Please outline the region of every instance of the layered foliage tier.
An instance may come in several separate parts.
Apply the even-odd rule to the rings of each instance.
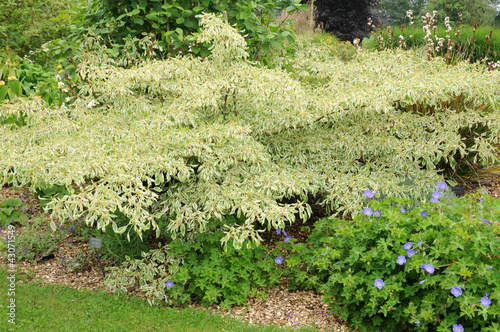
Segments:
[[[464,63],[449,67],[438,59],[428,61],[405,51],[370,53],[360,52],[348,63],[329,55],[328,45],[298,45],[297,57],[277,58],[278,69],[262,68],[247,60],[246,43],[236,30],[215,15],[203,15],[199,24],[205,28],[197,37],[199,42],[212,43],[211,58],[178,57],[162,61],[146,61],[131,69],[118,68],[96,39],[85,41],[95,51],[81,54],[80,94],[70,106],[55,110],[47,108],[40,99],[25,99],[3,106],[2,114],[23,117],[24,127],[8,122],[1,126],[0,184],[27,185],[33,190],[58,185],[67,187],[70,194],[47,204],[62,221],[81,217],[102,229],[113,227],[116,232],[134,231],[141,234],[150,227],[161,233],[191,238],[214,227],[212,221],[234,216],[224,226],[225,237],[220,240],[239,248],[248,239],[259,243],[262,229],[283,227],[299,218],[306,219],[312,214],[306,198],[314,194],[334,212],[359,214],[363,202],[362,192],[369,187],[379,195],[424,198],[426,187],[440,181],[444,171],[450,174],[463,164],[472,162],[479,166],[496,162],[495,150],[500,142],[499,88],[500,76],[497,71],[489,72],[478,66]],[[129,225],[118,228],[115,222],[116,210],[130,219]]]

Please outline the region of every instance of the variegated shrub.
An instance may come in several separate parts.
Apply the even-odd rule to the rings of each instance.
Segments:
[[[317,195],[333,211],[356,214],[360,212],[363,190],[370,189],[378,195],[424,197],[420,194],[426,186],[440,181],[439,168],[446,164],[453,169],[460,157],[482,166],[496,161],[495,150],[499,143],[499,74],[465,63],[450,67],[438,60],[427,61],[405,51],[371,53],[361,52],[350,63],[330,57],[322,45],[301,47],[295,58],[278,59],[294,72],[262,68],[247,60],[244,40],[237,31],[213,15],[202,15],[200,23],[206,28],[198,37],[200,41],[212,41],[212,58],[177,57],[163,61],[147,61],[132,69],[118,68],[94,40],[96,53],[82,53],[80,75],[84,80],[79,96],[68,108],[48,109],[38,100],[26,99],[2,106],[2,114],[23,112],[29,116],[25,127],[1,126],[0,184],[28,185],[32,189],[49,185],[66,185],[71,193],[48,204],[54,215],[63,220],[85,217],[87,224],[96,224],[101,229],[112,226],[117,233],[134,231],[140,234],[149,229],[175,237],[180,235],[193,237],[211,228],[210,221],[234,214],[241,222],[226,226],[222,243],[240,247],[246,240],[261,241],[259,234],[264,228],[283,228],[298,217],[305,219],[312,213],[306,199],[309,194]],[[130,219],[130,225],[118,228],[112,220],[117,209]],[[315,77],[321,83],[313,85],[304,83],[308,77]],[[282,203],[282,198],[297,197],[297,203]],[[402,185],[407,178],[413,179],[411,186]],[[164,227],[158,228],[159,219]]]

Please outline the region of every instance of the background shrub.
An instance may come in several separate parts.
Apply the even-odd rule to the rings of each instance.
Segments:
[[[474,62],[486,59],[495,62],[500,60],[500,31],[493,27],[484,26],[475,28],[476,27],[463,25],[447,33],[446,28],[441,26],[437,27],[437,37],[445,39],[445,47],[438,52],[434,52],[433,56],[440,56],[444,58],[447,52],[448,34],[453,42],[452,63],[456,63],[462,60]],[[404,37],[404,41],[407,47],[415,49],[422,48],[426,46],[425,33],[420,25],[415,27],[395,28],[384,28],[377,30],[368,38],[363,40],[363,48],[370,51],[379,50],[381,44],[377,39],[378,35],[383,37],[383,49],[393,49],[401,47],[400,42],[400,35]],[[457,29],[461,32],[456,36]],[[434,38],[434,32],[431,37]]]
[[[62,14],[78,5],[82,1],[56,0],[19,0],[13,1],[8,0],[0,2],[0,54],[3,48],[8,48],[12,50],[21,57],[37,49],[44,43],[54,38],[61,36],[65,26],[69,25],[70,17]]]
[[[180,0],[165,2],[146,0],[130,1],[101,0],[103,1],[92,1],[90,10],[85,13],[82,21],[89,25],[94,26],[97,34],[103,37],[105,43],[112,46],[110,50],[111,54],[118,56],[128,37],[142,38],[145,34],[158,46],[157,50],[149,49],[163,58],[170,55],[174,55],[191,53],[206,57],[210,53],[208,49],[209,44],[197,42],[194,35],[199,29],[198,20],[195,16],[204,12],[220,14],[224,12],[228,22],[233,25],[245,35],[251,56],[257,59],[269,53],[270,48],[281,49],[288,43],[294,44],[292,21],[287,18],[279,24],[275,22],[277,14],[283,10],[289,15],[298,10],[308,10],[307,6],[300,4],[300,0],[277,1],[263,0],[256,1],[206,0],[194,2],[186,0]]]

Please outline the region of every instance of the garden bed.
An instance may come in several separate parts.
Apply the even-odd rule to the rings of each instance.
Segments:
[[[289,291],[284,279],[280,287],[264,290],[268,295],[266,300],[257,297],[249,300],[246,306],[234,306],[229,310],[223,310],[217,305],[211,305],[210,310],[223,316],[229,316],[246,321],[252,324],[285,326],[292,327],[312,326],[320,330],[335,331],[348,331],[348,325],[329,312],[329,306],[322,301],[322,296],[312,291]],[[19,264],[20,272],[25,279],[37,280],[47,284],[67,285],[75,289],[100,290],[110,291],[105,288],[102,274],[94,252],[81,238],[69,232],[65,240],[60,243],[56,252],[37,262],[32,262],[24,260]],[[14,189],[10,187],[3,187],[0,192],[1,201],[10,198],[20,198],[28,207],[25,212],[30,220],[41,217],[49,218],[47,214],[43,214],[40,210],[39,200],[24,188]],[[500,174],[496,172],[487,172],[477,175],[479,180],[463,182],[467,193],[472,193],[481,188],[486,188],[492,197],[500,199]],[[304,243],[311,231],[301,228],[305,225],[299,222],[287,227],[287,231],[300,241]],[[263,245],[272,246],[283,239],[272,230],[263,236]],[[314,216],[325,213],[320,206],[312,204],[314,213],[312,219],[319,219]],[[140,298],[145,298],[145,294],[137,290],[129,293]],[[200,303],[189,303],[187,307],[198,308],[202,307]],[[112,262],[104,260],[104,266],[112,266]],[[23,227],[18,227],[17,231],[23,232]],[[310,221],[305,224],[310,226],[314,223]],[[76,265],[79,261],[81,266]]]

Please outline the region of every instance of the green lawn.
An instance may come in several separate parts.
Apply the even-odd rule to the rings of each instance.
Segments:
[[[255,327],[236,320],[219,316],[200,310],[150,307],[147,301],[136,298],[124,297],[116,298],[112,295],[101,291],[96,292],[75,290],[65,286],[42,285],[36,282],[16,282],[16,312],[15,325],[8,323],[7,306],[10,300],[8,293],[7,271],[3,267],[0,271],[0,306],[2,314],[2,319],[0,326],[2,331],[114,331],[238,331],[281,331],[285,330],[278,327]],[[301,331],[314,331],[310,329],[301,329]]]

